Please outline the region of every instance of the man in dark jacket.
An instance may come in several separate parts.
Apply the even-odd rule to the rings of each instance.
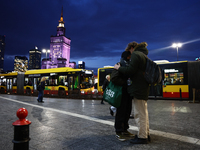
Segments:
[[[122,94],[121,103],[119,107],[117,109],[115,119],[115,124],[116,138],[121,141],[125,141],[126,140],[134,137],[134,135],[128,131],[129,127],[128,121],[129,121],[130,116],[132,108],[132,100],[129,93],[127,91],[128,86],[127,81],[131,82],[128,75],[127,74],[123,74],[119,72],[119,76],[114,80],[113,79],[112,73],[111,76],[111,80],[114,84],[122,86]],[[131,52],[129,51],[124,51],[121,56],[120,63],[120,65],[125,67],[129,65],[129,61],[131,56]],[[113,70],[113,71],[117,71],[118,72],[117,70]]]
[[[130,51],[132,53],[131,56],[131,60],[129,66],[125,67],[120,67],[120,65],[116,64],[113,69],[117,69],[120,72],[124,74],[128,74],[129,75],[132,82],[132,84],[128,87],[128,91],[131,96],[133,97],[134,115],[135,120],[138,127],[138,133],[135,137],[135,138],[130,140],[131,143],[136,144],[147,144],[149,140],[150,142],[149,129],[149,120],[147,107],[147,103],[149,92],[149,85],[145,79],[143,74],[145,70],[146,66],[146,59],[144,55],[148,55],[147,45],[146,41],[139,44],[135,42],[130,42],[132,43],[129,43],[126,49],[126,51]]]
[[[38,92],[38,97],[37,101],[43,103],[44,103],[43,98],[44,93],[45,85],[46,78],[44,77],[42,77],[42,78],[38,86],[39,86],[38,89],[39,94]]]

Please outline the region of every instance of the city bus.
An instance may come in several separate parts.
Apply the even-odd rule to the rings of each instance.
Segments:
[[[154,85],[150,85],[149,98],[154,98],[169,99],[173,98],[174,99],[192,99],[193,97],[193,89],[196,89],[196,91],[200,90],[200,61],[178,61],[174,62],[164,61],[155,61],[159,66],[161,68],[162,74],[162,81],[158,84]],[[105,81],[105,76],[112,73],[113,67],[105,67],[101,68],[98,68],[98,82],[97,87],[99,94],[103,95],[102,87],[104,79]],[[200,93],[196,93],[196,95],[199,94],[200,96]]]
[[[12,72],[14,73],[0,74],[0,93],[12,93],[12,92],[16,93],[16,89],[17,90],[14,82],[14,87],[13,84],[13,78],[16,78],[17,76],[17,72]]]
[[[98,70],[97,75],[98,73],[97,77],[98,76],[97,80],[98,78],[97,86],[98,94],[101,95],[103,94],[103,89],[102,88],[106,75],[111,75],[112,71],[114,67],[115,66],[105,66],[102,68],[98,68]]]
[[[93,89],[93,80],[94,78],[93,71],[84,69],[75,69],[67,67],[64,67],[60,68],[43,69],[33,70],[29,70],[25,72],[19,72],[4,74],[0,74],[0,83],[1,93],[3,93],[33,95],[37,94],[37,87],[39,83],[41,78],[44,77],[46,78],[45,86],[44,95],[49,95],[51,96],[56,95],[60,97],[64,97],[67,95],[74,93],[78,94],[81,93],[88,93],[92,91]]]

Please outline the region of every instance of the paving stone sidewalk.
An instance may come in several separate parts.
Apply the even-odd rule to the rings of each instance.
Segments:
[[[148,103],[149,116],[152,142],[148,144],[136,145],[131,144],[129,141],[121,142],[116,139],[113,124],[114,126],[114,117],[111,116],[109,112],[109,104],[105,103],[104,105],[100,104],[100,100],[61,99],[57,98],[44,98],[45,103],[37,103],[37,97],[13,95],[0,94],[0,116],[1,120],[0,125],[0,150],[13,150],[14,126],[13,128],[12,123],[19,119],[15,116],[18,109],[23,107],[27,109],[29,113],[27,119],[32,122],[29,128],[30,130],[30,136],[29,149],[32,150],[104,150],[127,150],[131,149],[142,150],[146,149],[155,150],[165,149],[176,150],[200,150],[200,104],[197,103],[193,104],[186,101],[160,100],[149,100]],[[129,121],[131,127],[130,132],[136,134],[134,118]],[[174,137],[180,137],[177,139]]]

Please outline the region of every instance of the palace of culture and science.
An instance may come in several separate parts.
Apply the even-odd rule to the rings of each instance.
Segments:
[[[70,44],[71,40],[65,36],[65,30],[63,18],[63,10],[62,8],[61,17],[59,23],[57,27],[57,32],[56,36],[51,36],[50,39],[50,51],[49,58],[46,58],[42,60],[41,70],[42,69],[54,68],[65,67],[69,67],[74,68],[76,67],[76,63],[74,62],[70,62]]]

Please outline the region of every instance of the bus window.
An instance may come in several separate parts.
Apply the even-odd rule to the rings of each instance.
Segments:
[[[49,76],[49,78],[46,77],[46,81],[47,80],[50,82],[48,83],[50,86],[54,86],[58,85],[58,82],[57,75],[53,75],[55,76]]]
[[[99,79],[98,83],[99,81],[99,86],[102,86],[105,79],[106,75],[111,74],[113,70],[113,68],[102,68],[104,69],[99,69]]]
[[[68,80],[67,75],[64,82],[64,85],[68,87]]]
[[[74,76],[67,77],[69,78],[68,81],[68,87],[70,90],[79,89],[79,79],[78,75]],[[66,83],[65,82],[65,84],[66,84]]]
[[[70,76],[68,82],[68,86],[70,90],[73,90],[73,76]]]
[[[37,90],[37,85],[39,84],[40,78],[34,78],[34,83],[33,81],[34,85],[34,90]]]
[[[182,70],[183,69],[179,69],[175,68],[177,69],[164,69],[164,78],[165,76],[164,81],[164,85],[176,85],[185,84],[184,81],[184,74]]]
[[[67,76],[59,76],[59,85],[64,85],[62,86],[66,85],[65,81],[67,81]]]
[[[92,77],[87,77],[81,76],[81,82],[80,80],[81,85],[80,83],[81,90],[82,89],[90,88],[92,86],[93,82],[93,81]]]
[[[46,76],[48,77],[44,77],[46,78],[45,85],[45,86],[49,86],[50,85],[49,80],[49,76]],[[41,80],[40,78],[39,82]]]
[[[31,86],[32,86],[32,81],[30,77],[28,80],[28,85]]]
[[[28,85],[28,78],[25,78],[24,86],[25,84],[25,86]]]
[[[7,79],[7,89],[8,91],[12,89],[12,79]]]
[[[79,87],[79,81],[78,76],[75,76],[74,79],[74,89],[78,89]]]
[[[25,85],[32,86],[32,82],[31,78],[25,78],[25,82],[24,85],[27,86]]]
[[[3,78],[1,79],[0,80],[0,85],[2,86],[6,86],[6,80],[7,79]]]
[[[6,79],[4,77],[3,82],[2,86],[3,85],[6,86]]]
[[[49,85],[53,86],[57,85],[57,79],[51,79],[53,78],[49,79]]]
[[[17,86],[17,78],[13,78],[13,86]]]

